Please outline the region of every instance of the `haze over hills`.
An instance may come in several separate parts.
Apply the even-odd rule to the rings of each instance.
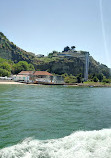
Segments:
[[[74,58],[66,57],[62,58],[57,56],[50,55],[54,53],[49,53],[49,55],[45,57],[41,57],[39,58],[33,53],[27,52],[24,50],[18,47],[12,42],[9,41],[5,35],[1,32],[0,33],[0,57],[6,59],[11,60],[15,63],[19,62],[20,61],[26,61],[29,63],[33,64],[36,70],[46,70],[52,73],[59,74],[61,74],[60,75],[65,73],[69,74],[76,75],[80,73],[82,73],[83,75],[84,69],[84,60],[81,58]],[[104,76],[109,77],[109,75],[110,69],[105,65],[101,64],[95,60],[90,55],[89,60],[89,74],[100,73],[102,73]],[[55,53],[57,53],[56,50]]]

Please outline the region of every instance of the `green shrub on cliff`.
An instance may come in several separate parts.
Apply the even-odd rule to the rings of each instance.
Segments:
[[[11,74],[11,72],[10,72],[5,69],[0,68],[0,76],[5,77],[6,76],[10,76]]]
[[[29,64],[25,61],[22,61],[18,62],[18,63],[13,65],[12,70],[13,74],[17,74],[22,71],[31,71],[35,70],[33,65],[31,64]]]
[[[2,63],[0,63],[0,68],[3,69],[7,70],[7,71],[11,72],[11,68],[10,64],[9,64],[6,62]]]
[[[34,71],[35,69],[33,65],[31,63],[29,64],[25,61],[21,61],[15,64],[10,60],[5,60],[7,59],[0,58],[0,76],[9,76],[12,74],[10,73],[15,74],[16,74],[24,70],[24,71],[28,71],[26,70],[30,71]]]
[[[98,82],[98,78],[95,76],[93,79],[94,82]]]
[[[109,79],[103,79],[103,83],[111,83],[111,80]]]
[[[82,81],[82,74],[81,73],[77,75],[77,83],[81,83]]]
[[[64,78],[64,82],[67,83],[71,83],[69,84],[73,83],[76,83],[77,82],[77,78],[71,74],[72,75],[69,75],[66,73],[62,75]]]
[[[11,66],[12,68],[11,62],[5,59],[0,58],[0,76],[4,76],[2,77],[6,76],[10,76],[11,72]]]

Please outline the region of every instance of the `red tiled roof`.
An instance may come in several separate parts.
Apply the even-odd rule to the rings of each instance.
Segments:
[[[34,73],[33,71],[22,71],[17,75],[30,75]]]
[[[46,71],[36,71],[34,74],[34,75],[39,76],[39,75],[42,76],[42,75],[47,76],[54,76],[52,74]]]
[[[27,77],[29,75],[14,75],[16,78],[16,76],[19,77]]]

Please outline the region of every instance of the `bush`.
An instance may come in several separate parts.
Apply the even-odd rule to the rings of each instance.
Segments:
[[[35,70],[33,65],[31,64],[29,64],[25,61],[22,61],[18,62],[18,63],[13,65],[12,70],[13,73],[16,74],[17,74],[22,71],[31,71]]]
[[[95,76],[93,79],[94,82],[98,82],[98,78]]]
[[[64,78],[65,83],[76,83],[77,82],[77,78],[76,77],[71,75],[69,76],[65,74],[63,75],[65,75]]]
[[[97,77],[101,83],[103,79],[103,73],[102,75],[101,73],[97,75]]]
[[[11,73],[8,71],[4,69],[1,69],[0,67],[0,76],[5,77],[6,76],[10,76]]]
[[[81,72],[78,76],[77,74],[77,82],[80,83],[82,82],[82,75]]]
[[[4,69],[10,72],[11,70],[11,66],[6,62],[2,63],[0,63],[0,68],[3,69]]]
[[[110,79],[103,79],[103,82],[106,83],[111,83]]]

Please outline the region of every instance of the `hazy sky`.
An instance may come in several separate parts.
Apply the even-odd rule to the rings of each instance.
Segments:
[[[36,54],[42,54],[46,55],[54,50],[62,51],[65,46],[70,46],[75,45],[77,50],[82,50],[89,51],[91,56],[92,56],[98,61],[111,67],[111,0],[0,0],[0,31],[4,33],[7,37],[7,38],[13,42],[18,46],[27,51],[32,52]]]

